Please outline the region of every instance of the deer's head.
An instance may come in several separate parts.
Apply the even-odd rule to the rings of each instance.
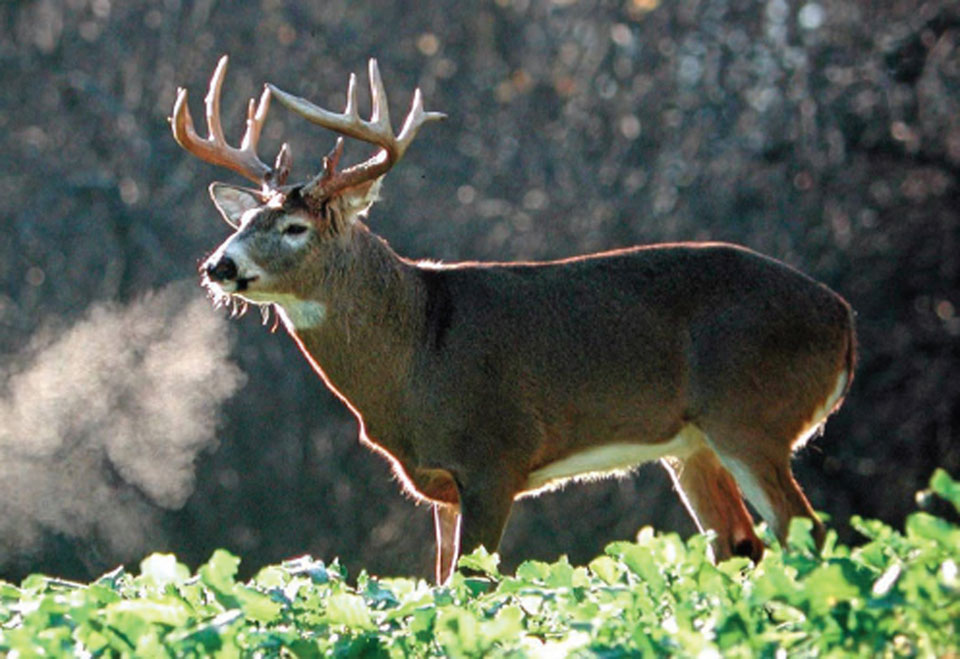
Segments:
[[[334,258],[347,246],[358,219],[365,214],[377,197],[382,176],[401,158],[424,122],[444,118],[443,113],[425,112],[419,88],[415,91],[412,106],[399,135],[395,135],[391,126],[387,98],[375,59],[369,62],[372,109],[369,121],[359,118],[355,75],[350,76],[346,107],[342,114],[328,111],[267,84],[258,103],[250,99],[246,130],[239,149],[226,144],[220,120],[220,94],[228,57],[222,57],[213,75],[205,102],[209,137],[201,138],[194,130],[185,88],[179,90],[171,121],[174,137],[187,151],[206,161],[229,168],[259,185],[256,189],[214,182],[209,191],[219,212],[235,231],[201,266],[205,284],[215,298],[235,296],[259,304],[299,300],[319,285],[324,268],[317,266]],[[282,104],[313,123],[379,147],[378,152],[366,161],[338,171],[337,167],[344,147],[340,136],[333,150],[324,158],[321,171],[311,179],[297,184],[287,184],[292,159],[289,147],[283,144],[273,166],[266,165],[255,153],[272,95],[277,97]]]

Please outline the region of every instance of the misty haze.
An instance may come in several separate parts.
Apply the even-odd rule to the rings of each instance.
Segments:
[[[4,363],[0,376],[0,571],[23,559],[53,534],[95,549],[99,561],[120,562],[135,559],[160,543],[157,509],[179,509],[194,491],[196,460],[201,452],[215,448],[220,405],[242,385],[244,376],[229,358],[231,331],[222,313],[215,313],[196,286],[172,285],[125,306],[106,303],[94,304],[79,321],[65,328],[52,324],[37,333],[26,350]]]

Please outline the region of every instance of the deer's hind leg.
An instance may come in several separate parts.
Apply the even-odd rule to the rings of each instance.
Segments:
[[[457,505],[434,503],[433,509],[436,539],[436,553],[435,576],[438,585],[443,585],[452,574],[455,568],[455,564],[459,551],[460,523],[460,515]]]
[[[753,519],[747,510],[735,480],[723,466],[714,452],[708,446],[704,445],[684,458],[670,457],[663,458],[662,462],[671,475],[685,505],[701,531],[712,529],[716,532],[715,553],[718,561],[734,556],[746,556],[757,562],[763,555],[763,545],[753,530]]]
[[[758,429],[740,429],[736,431],[717,431],[709,434],[713,445],[724,466],[732,473],[746,498],[767,523],[771,526],[782,546],[786,546],[786,542],[790,521],[794,517],[808,517],[813,523],[813,536],[818,548],[822,546],[825,536],[825,529],[794,477],[790,466],[792,437],[781,440],[771,440],[770,435]]]

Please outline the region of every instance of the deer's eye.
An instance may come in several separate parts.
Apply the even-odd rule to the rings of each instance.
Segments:
[[[286,227],[282,230],[283,235],[290,236],[294,236],[303,234],[307,231],[307,227],[303,225],[299,224],[291,224]]]

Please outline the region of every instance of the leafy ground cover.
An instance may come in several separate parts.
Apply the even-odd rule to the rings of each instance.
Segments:
[[[117,569],[86,585],[38,575],[30,576],[18,586],[0,582],[0,653],[12,657],[55,656],[392,656],[695,656],[699,657],[810,656],[960,656],[960,527],[944,518],[920,510],[909,517],[902,533],[878,521],[856,519],[853,524],[868,541],[855,548],[839,545],[831,534],[820,556],[813,549],[808,523],[794,522],[786,553],[774,546],[757,566],[742,558],[715,565],[708,559],[708,537],[680,538],[643,529],[635,542],[615,542],[586,566],[574,566],[564,559],[554,563],[526,562],[512,575],[500,574],[496,556],[480,551],[460,561],[480,577],[457,574],[446,587],[434,587],[421,580],[377,578],[362,573],[352,585],[336,561],[329,564],[307,557],[264,568],[247,584],[236,581],[239,558],[219,550],[194,575],[172,555],[153,554],[141,563],[139,575]],[[922,498],[942,497],[960,513],[960,484],[938,470]]]

